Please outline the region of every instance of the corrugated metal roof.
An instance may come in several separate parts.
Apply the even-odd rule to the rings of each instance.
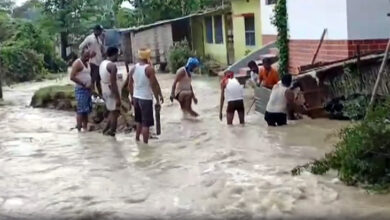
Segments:
[[[230,6],[226,5],[225,6],[221,6],[216,8],[206,10],[201,12],[197,12],[186,16],[170,19],[158,21],[154,23],[145,25],[137,26],[139,27],[134,27],[118,29],[119,32],[125,33],[132,32],[136,32],[162,25],[178,21],[186,19],[193,17],[199,16],[203,16],[209,14],[221,12],[225,12],[229,10],[230,10]]]

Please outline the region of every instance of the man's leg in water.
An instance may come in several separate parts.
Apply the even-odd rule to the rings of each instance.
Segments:
[[[83,122],[82,117],[83,117],[81,113],[77,113],[76,120],[77,123],[76,128],[79,130],[77,131],[81,131],[82,125],[82,120]]]
[[[111,112],[108,113],[107,123],[104,129],[103,130],[103,134],[104,134],[110,130],[111,126]]]
[[[233,123],[234,115],[234,113],[231,113],[227,112],[226,116],[227,120],[227,124],[230,125],[234,124]]]
[[[244,125],[245,123],[245,111],[238,111],[239,120],[241,125]]]
[[[149,131],[149,127],[143,126],[142,129],[143,140],[145,144],[148,144],[149,137],[150,133]]]
[[[117,127],[117,123],[119,115],[120,115],[120,111],[119,110],[115,110],[111,112],[112,116],[111,117],[111,134],[115,135]]]
[[[200,115],[192,109],[192,103],[193,95],[188,95],[186,99],[187,99],[186,103],[188,111],[193,117],[197,117]]]
[[[140,136],[142,131],[142,127],[141,123],[136,123],[136,141],[140,141]]]
[[[82,123],[84,131],[87,131],[88,129],[88,114],[86,113],[82,115]]]

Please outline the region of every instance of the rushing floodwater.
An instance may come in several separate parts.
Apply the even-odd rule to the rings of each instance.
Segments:
[[[376,219],[390,217],[390,196],[370,195],[366,191],[340,184],[334,174],[323,177],[306,173],[293,178],[289,172],[295,166],[320,157],[331,148],[336,139],[332,134],[346,124],[334,121],[307,119],[293,123],[283,128],[267,128],[260,114],[250,113],[245,127],[237,126],[229,127],[218,120],[219,88],[217,79],[197,77],[194,81],[194,88],[200,102],[195,108],[201,115],[199,120],[183,120],[178,104],[164,103],[162,111],[162,125],[163,133],[159,140],[152,140],[149,146],[134,143],[134,134],[119,134],[115,139],[96,133],[79,133],[69,130],[76,124],[73,113],[31,108],[27,107],[34,91],[40,87],[66,82],[52,81],[17,85],[13,88],[5,88],[5,100],[13,103],[0,109],[0,219],[10,218],[15,219],[59,218],[70,219],[225,219],[259,219],[316,217],[321,220],[336,217],[358,217],[364,219]],[[160,82],[167,101],[173,79],[172,75],[161,75]],[[249,90],[246,106],[250,103]]]

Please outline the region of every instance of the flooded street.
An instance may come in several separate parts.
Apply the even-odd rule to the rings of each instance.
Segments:
[[[390,195],[370,195],[365,190],[344,186],[336,179],[336,175],[316,176],[307,173],[294,177],[290,173],[292,168],[324,155],[337,140],[336,131],[347,124],[343,122],[305,119],[281,128],[268,128],[263,120],[263,116],[252,111],[246,119],[248,125],[229,127],[218,119],[219,97],[218,78],[196,77],[193,86],[200,103],[193,108],[201,114],[200,120],[183,119],[178,103],[171,104],[168,100],[173,79],[173,74],[159,76],[165,99],[161,112],[162,134],[158,140],[152,140],[149,146],[138,144],[134,141],[134,134],[118,134],[116,138],[105,137],[98,133],[79,133],[70,130],[75,124],[74,113],[28,107],[33,92],[43,86],[66,83],[66,80],[21,84],[4,90],[5,100],[11,104],[0,108],[0,219],[52,219],[56,218],[71,219],[269,219],[312,218],[321,219],[354,217],[364,219],[390,219]],[[251,104],[251,93],[247,90],[246,108]]]

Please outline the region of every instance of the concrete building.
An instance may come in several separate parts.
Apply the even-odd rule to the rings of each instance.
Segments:
[[[252,52],[261,48],[263,44],[262,39],[261,14],[260,8],[260,4],[259,0],[231,0],[232,13],[233,33],[234,48],[235,58],[236,62]]]
[[[362,55],[369,53],[384,51],[389,38],[390,20],[387,15],[390,11],[390,4],[388,0],[314,0],[310,1],[306,0],[288,0],[287,3],[290,43],[289,44],[290,61],[289,68],[291,73],[299,73],[299,67],[310,64],[320,40],[323,30],[328,29],[324,41],[316,60],[318,62],[330,62],[344,59],[356,56],[358,44]]]

